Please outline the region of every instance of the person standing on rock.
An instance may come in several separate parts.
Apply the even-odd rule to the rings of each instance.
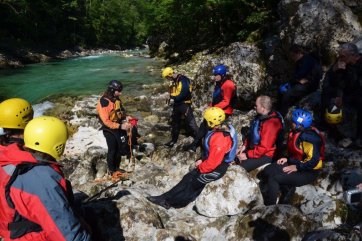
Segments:
[[[256,116],[252,122],[247,136],[242,146],[239,147],[236,161],[248,172],[268,163],[271,163],[277,156],[278,148],[281,148],[283,140],[284,129],[284,121],[282,116],[277,112],[272,110],[272,101],[270,97],[261,95],[257,98],[255,104]]]
[[[320,172],[324,158],[325,143],[324,136],[314,127],[312,125],[313,118],[310,112],[302,109],[295,109],[292,113],[292,126],[288,138],[287,145],[288,157],[279,158],[276,163],[273,163],[265,167],[260,176],[265,180],[267,190],[265,200],[264,199],[265,205],[273,205],[277,203],[278,196],[281,190],[281,195],[279,199],[279,204],[285,204],[289,202],[297,187],[313,183],[317,178]]]
[[[0,103],[0,128],[3,128],[3,135],[0,136],[0,145],[6,146],[13,145],[14,147],[18,146],[20,147],[24,145],[23,136],[23,132],[25,127],[29,121],[33,119],[34,112],[32,107],[30,103],[24,99],[18,98],[12,98],[4,101]]]
[[[233,114],[234,107],[237,101],[237,94],[236,87],[234,83],[227,75],[227,67],[222,64],[213,67],[213,74],[215,83],[215,87],[212,96],[212,101],[208,106],[221,108],[225,112],[226,118]],[[195,153],[203,138],[207,132],[208,128],[205,119],[200,125],[197,134],[194,139],[193,143],[187,149]]]
[[[290,81],[280,86],[279,91],[279,110],[284,117],[287,113],[289,108],[298,101],[305,96],[309,94],[318,89],[320,80],[322,77],[322,69],[321,65],[318,60],[310,54],[306,53],[301,46],[295,44],[290,47],[289,51],[292,59],[295,63],[295,68],[294,73]]]
[[[205,110],[204,115],[209,130],[204,139],[204,151],[202,159],[195,161],[195,168],[183,177],[182,179],[177,185],[167,192],[159,196],[148,196],[147,199],[154,204],[159,205],[167,209],[171,207],[178,208],[185,207],[191,202],[195,200],[202,191],[206,184],[219,179],[224,176],[230,164],[234,159],[237,151],[237,134],[232,125],[224,125],[225,117],[225,113],[221,108],[215,107],[211,107]]]
[[[175,74],[173,69],[167,66],[162,72],[162,77],[170,81],[171,81],[170,96],[170,100],[172,100],[173,104],[171,127],[171,140],[164,145],[168,147],[173,147],[177,141],[179,136],[181,123],[182,119],[184,119],[186,123],[190,128],[194,137],[198,131],[198,127],[194,118],[192,106],[191,107],[192,91],[191,80],[185,76],[180,74]]]
[[[63,122],[54,117],[44,116],[32,119],[26,126],[24,130],[24,147],[13,147],[3,148],[0,146],[0,187],[1,191],[0,200],[0,235],[5,241],[16,240],[57,241],[61,240],[72,241],[87,241],[91,240],[90,236],[82,225],[80,219],[75,215],[71,205],[73,196],[70,184],[65,178],[61,170],[61,166],[57,162],[63,153],[67,137],[67,127]]]
[[[103,95],[100,98],[97,105],[97,109],[102,125],[101,129],[106,140],[108,148],[107,159],[108,170],[110,173],[113,181],[117,181],[124,178],[127,178],[127,173],[122,172],[119,168],[121,160],[121,156],[129,156],[132,154],[130,150],[130,145],[136,145],[138,136],[137,129],[130,124],[131,117],[127,115],[125,110],[119,97],[120,97],[123,87],[122,83],[117,80],[113,80],[108,83],[107,89]],[[131,142],[129,140],[131,136]]]

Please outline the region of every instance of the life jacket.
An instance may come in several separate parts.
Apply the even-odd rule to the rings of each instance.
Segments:
[[[208,157],[209,153],[209,142],[211,137],[215,132],[222,131],[230,135],[232,140],[232,147],[224,157],[224,162],[229,163],[235,160],[238,144],[237,133],[232,125],[228,125],[229,129],[229,131],[221,130],[215,130],[209,131],[206,135],[204,142],[204,146],[203,159],[205,159]]]
[[[255,118],[252,123],[251,126],[251,130],[249,135],[251,148],[252,150],[253,146],[254,146],[259,144],[261,140],[260,131],[260,129],[262,125],[262,123],[272,118],[278,118],[280,121],[282,125],[282,129],[279,131],[277,139],[275,144],[278,148],[282,145],[284,137],[285,124],[284,120],[282,116],[279,112],[275,111],[271,113],[266,117],[262,118]]]
[[[312,126],[310,129],[297,132],[290,132],[289,134],[287,146],[288,146],[288,152],[291,158],[297,159],[298,160],[302,162],[306,162],[305,158],[305,154],[302,148],[298,147],[297,144],[298,139],[302,133],[306,132],[307,131],[312,131],[316,133],[320,138],[322,142],[322,144],[320,148],[320,159],[318,163],[314,168],[315,170],[318,169],[322,168],[322,165],[325,158],[325,138],[324,136],[319,130]]]
[[[189,87],[185,97],[184,97],[182,101],[179,102],[190,104],[191,103],[192,95],[192,87],[191,80],[185,76],[178,74],[180,75],[177,75],[175,82],[174,80],[171,86],[170,93],[171,96],[176,96],[180,95],[182,90],[183,84],[181,78],[183,78],[188,83]]]
[[[100,102],[102,98],[106,99],[109,103],[109,107],[106,108],[110,111],[106,114],[108,114],[108,118],[113,122],[120,123],[126,116],[121,100],[119,99],[118,98],[113,101],[103,95],[98,101],[97,108],[98,113],[101,113],[100,108],[101,110],[102,106]]]
[[[5,147],[0,145],[0,193],[6,196],[0,196],[0,236],[1,236],[7,239],[16,239],[20,238],[26,234],[33,232],[39,235],[39,241],[43,237],[41,233],[43,229],[40,225],[29,220],[19,214],[15,209],[15,205],[10,196],[10,190],[12,185],[18,176],[30,171],[33,167],[41,165],[47,165],[52,167],[57,172],[63,175],[58,165],[54,165],[54,166],[48,163],[39,162],[28,152],[23,151],[19,149],[18,145],[15,143]],[[64,185],[63,189],[68,194],[69,187]]]
[[[213,106],[221,102],[224,98],[223,94],[222,93],[222,87],[225,82],[229,81],[234,82],[231,80],[223,80],[220,84],[216,84],[213,94],[212,99],[212,106]],[[237,101],[238,99],[237,94],[237,90],[235,85],[234,83],[235,88],[233,94],[233,95],[230,101],[230,105],[233,109],[234,108],[237,106]]]
[[[114,103],[114,110],[110,112],[110,120],[115,121],[113,122],[118,122],[124,118],[125,118],[125,115],[121,108],[122,106],[122,104],[120,100],[118,98]]]

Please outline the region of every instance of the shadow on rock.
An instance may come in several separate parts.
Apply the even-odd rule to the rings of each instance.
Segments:
[[[279,228],[271,224],[260,218],[257,219],[257,220],[249,222],[249,227],[254,227],[253,236],[253,240],[258,241],[290,241],[290,237],[288,233],[286,231]]]

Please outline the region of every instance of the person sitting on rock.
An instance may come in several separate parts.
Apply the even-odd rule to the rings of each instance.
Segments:
[[[202,191],[206,184],[219,179],[224,176],[230,163],[234,160],[237,149],[237,134],[232,125],[224,125],[225,117],[225,113],[221,108],[215,107],[210,107],[204,111],[204,117],[209,128],[209,130],[204,139],[204,151],[202,159],[195,161],[195,168],[183,177],[181,181],[169,191],[159,196],[150,196],[146,198],[153,203],[161,206],[167,209],[171,207],[178,208],[184,207],[197,198],[197,197]]]
[[[23,138],[23,132],[25,127],[29,121],[33,119],[34,112],[32,107],[30,103],[24,99],[18,98],[12,98],[4,101],[0,103],[0,128],[3,128],[3,135],[0,136],[0,144],[4,146],[12,145],[21,147],[24,143]]]
[[[357,128],[355,142],[356,146],[362,147],[362,84],[362,57],[356,45],[352,43],[345,43],[340,46],[337,60],[327,72],[323,82],[322,91],[322,106],[321,115],[323,115],[329,106],[335,106],[342,109],[347,108],[354,109],[357,113]],[[346,140],[350,145],[353,140]],[[348,145],[343,146],[347,147]]]
[[[252,122],[248,135],[242,146],[239,147],[236,161],[248,172],[268,163],[271,163],[274,158],[276,158],[277,148],[281,148],[283,140],[283,135],[284,121],[282,116],[277,112],[272,110],[272,101],[270,97],[261,95],[257,98],[255,103],[255,107],[257,115]]]
[[[301,46],[295,44],[291,46],[289,51],[292,59],[295,63],[295,68],[294,73],[290,81],[280,86],[279,91],[279,110],[284,117],[287,113],[289,108],[297,102],[302,98],[307,95],[318,89],[320,81],[322,77],[322,68],[320,64],[312,55],[305,52]]]
[[[70,184],[64,177],[61,167],[57,162],[63,153],[68,134],[66,125],[60,120],[54,117],[42,116],[33,119],[26,126],[24,130],[24,147],[17,148],[11,145],[6,148],[0,147],[0,215],[1,219],[0,224],[0,235],[5,241],[14,240],[25,241],[25,240],[48,241],[57,241],[61,240],[74,241],[87,241],[91,240],[90,235],[81,224],[80,220],[75,214],[72,207],[72,203],[73,195]]]
[[[234,107],[237,101],[237,92],[236,87],[234,83],[227,75],[227,67],[222,64],[214,67],[213,71],[215,86],[212,97],[212,101],[209,106],[221,108],[225,113],[226,117],[227,117],[233,114]],[[190,151],[195,152],[202,141],[202,139],[208,131],[208,128],[205,120],[203,120],[199,127],[197,134],[195,137],[193,142],[188,148]]]
[[[190,79],[183,75],[179,74],[175,74],[172,68],[166,67],[162,72],[162,77],[172,82],[171,83],[170,94],[170,98],[173,102],[172,118],[171,131],[171,140],[165,144],[168,147],[173,147],[177,141],[179,136],[180,131],[180,127],[182,119],[184,119],[186,123],[190,128],[194,137],[198,131],[198,127],[193,114],[193,110],[191,104],[192,92],[192,88]]]
[[[132,145],[137,145],[137,139],[139,136],[136,127],[133,127],[130,121],[132,117],[126,114],[126,112],[119,97],[120,97],[123,86],[121,82],[117,80],[113,80],[109,82],[106,92],[100,97],[97,105],[97,109],[102,125],[101,129],[106,140],[108,148],[107,159],[108,170],[110,173],[113,181],[117,181],[124,178],[127,178],[127,174],[119,169],[119,167],[121,160],[121,156],[126,156],[130,157],[132,154],[130,150]],[[131,136],[131,141],[128,140]]]
[[[313,118],[310,112],[302,109],[295,109],[292,113],[292,124],[287,143],[288,157],[279,158],[276,163],[273,163],[265,167],[261,173],[266,185],[266,190],[265,205],[272,205],[277,203],[279,192],[282,191],[282,195],[279,199],[279,203],[288,203],[295,191],[295,187],[306,185],[314,182],[318,176],[322,167],[322,163],[324,159],[325,141],[323,135],[314,127],[312,125]]]

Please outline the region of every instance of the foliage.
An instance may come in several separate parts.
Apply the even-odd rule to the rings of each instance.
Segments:
[[[147,41],[155,51],[163,40],[168,43],[168,54],[175,52],[183,53],[189,49],[195,51],[210,47],[226,44],[233,41],[242,41],[247,39],[255,41],[270,30],[269,26],[276,18],[275,6],[277,5],[278,0],[148,0],[39,0],[35,1],[29,0],[0,0],[0,34],[3,38],[0,47],[6,45],[17,42],[21,45],[64,48],[78,46],[97,46],[108,47],[119,46],[123,48],[128,47],[138,46]]]

